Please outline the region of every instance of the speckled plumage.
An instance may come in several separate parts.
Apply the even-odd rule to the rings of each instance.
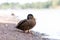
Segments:
[[[17,24],[16,28],[24,31],[28,30],[28,31],[34,27],[36,23],[35,19],[32,14],[28,14],[27,19],[22,20]]]

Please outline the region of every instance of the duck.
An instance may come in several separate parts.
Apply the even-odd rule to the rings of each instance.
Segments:
[[[21,30],[25,32],[27,31],[29,34],[29,30],[33,28],[36,24],[36,21],[33,15],[34,14],[28,14],[27,17],[28,18],[20,21],[19,21],[16,27],[16,28]]]

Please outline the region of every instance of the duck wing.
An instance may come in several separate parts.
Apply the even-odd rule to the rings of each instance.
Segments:
[[[22,20],[17,24],[16,28],[21,29],[21,26],[28,20],[24,19],[26,20]]]

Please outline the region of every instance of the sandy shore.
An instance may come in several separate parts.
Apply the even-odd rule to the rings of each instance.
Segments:
[[[0,16],[0,23],[15,23],[15,24],[19,22],[19,20],[14,16],[9,16],[11,17],[6,16],[8,17]]]

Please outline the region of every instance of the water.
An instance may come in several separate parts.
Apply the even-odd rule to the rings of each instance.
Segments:
[[[2,16],[11,16],[11,13],[14,13],[17,17],[18,15],[18,17],[20,20],[25,19],[27,15],[31,13],[32,14],[33,14],[36,19],[36,23],[37,21],[36,25],[32,30],[42,33],[46,33],[46,34],[50,35],[49,38],[60,39],[60,10],[58,9],[39,9],[41,10],[37,9],[39,10],[35,9],[23,9],[25,10],[22,9],[18,10],[20,9],[16,10],[18,9],[13,10],[10,9],[6,10],[0,10],[1,17]]]

